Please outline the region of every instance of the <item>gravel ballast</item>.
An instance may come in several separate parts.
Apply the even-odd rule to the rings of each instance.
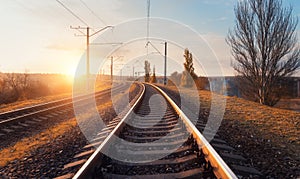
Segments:
[[[52,178],[66,174],[70,172],[74,172],[71,167],[69,171],[63,169],[66,164],[70,163],[75,155],[81,152],[83,147],[89,143],[86,139],[77,123],[76,119],[74,118],[66,118],[59,123],[53,123],[50,121],[47,122],[48,129],[44,130],[40,130],[40,134],[35,130],[31,137],[29,134],[19,142],[23,142],[26,146],[25,140],[27,143],[34,142],[32,149],[13,148],[15,146],[7,146],[8,149],[12,148],[12,152],[21,150],[25,150],[22,155],[15,159],[10,161],[5,165],[0,167],[0,176],[3,178]],[[99,113],[105,122],[114,118],[116,115],[113,108],[110,94],[101,99],[101,104],[98,108]],[[138,90],[133,88],[130,93],[130,99],[134,98],[135,94]],[[123,95],[128,95],[128,93],[119,94],[121,100]],[[60,133],[52,136],[53,131]],[[0,151],[1,154],[6,148],[5,148]]]

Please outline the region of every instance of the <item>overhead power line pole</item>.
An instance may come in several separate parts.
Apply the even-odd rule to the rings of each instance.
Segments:
[[[113,56],[111,56],[111,85],[113,81]]]
[[[89,49],[90,43],[90,37],[91,37],[104,30],[108,28],[114,27],[112,26],[107,26],[99,30],[92,34],[90,34],[89,29],[90,31],[90,27],[83,27],[77,26],[79,27],[74,27],[70,26],[71,29],[74,29],[79,31],[82,35],[76,35],[79,36],[85,36],[86,38],[86,76],[87,86],[87,90],[91,89],[90,88],[89,80],[90,78],[90,53]],[[86,30],[86,33],[85,33],[80,30]]]
[[[87,41],[87,45],[86,43],[87,48],[86,57],[86,71],[87,79],[89,79],[90,71],[90,66],[89,51],[89,36],[90,38],[89,33],[89,29],[91,28],[88,27],[86,28],[87,32],[87,36],[86,34],[87,38],[86,37]]]
[[[166,78],[167,72],[167,42],[165,42],[165,54],[164,58],[165,56],[164,63],[164,85],[168,84],[167,83],[167,76]]]
[[[114,59],[113,55],[112,57],[111,55],[111,85],[113,82],[113,68],[114,64],[113,66],[114,61],[118,61],[117,60],[124,57],[125,56],[118,56],[118,57]]]

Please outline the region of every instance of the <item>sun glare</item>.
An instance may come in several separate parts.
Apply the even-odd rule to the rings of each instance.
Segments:
[[[70,67],[66,70],[66,74],[73,77],[74,75],[75,77],[75,73],[76,69],[72,67]]]
[[[67,66],[65,72],[65,73],[67,76],[67,80],[71,82],[73,82],[76,70],[76,68],[71,66]]]

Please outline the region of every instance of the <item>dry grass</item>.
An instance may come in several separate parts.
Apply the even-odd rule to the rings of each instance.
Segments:
[[[240,131],[242,131],[255,140],[257,140],[256,142],[268,141],[279,148],[286,150],[290,154],[296,157],[299,157],[300,151],[300,112],[270,107],[235,97],[230,97],[218,95],[218,97],[225,98],[226,100],[226,107],[224,116],[223,121],[230,125],[228,126],[234,126]],[[199,91],[199,96],[201,103],[201,108],[209,109],[211,104],[211,91]],[[167,87],[173,90],[176,89],[173,87]],[[181,91],[189,91],[185,89]]]
[[[97,81],[97,83],[95,85],[95,91],[99,91],[107,89],[111,87],[111,81]]]
[[[32,106],[37,105],[43,103],[51,102],[56,100],[60,100],[65,98],[69,98],[72,97],[72,93],[62,93],[60,94],[52,95],[41,97],[34,99],[27,100],[14,102],[14,103],[0,105],[0,113],[1,113],[18,109]],[[100,81],[102,82],[98,82],[95,86],[95,91],[101,91],[107,89],[111,87],[110,82],[111,81]]]
[[[65,98],[67,98],[71,97],[71,93],[64,93],[62,94],[54,95],[42,97],[34,99],[27,100],[15,102],[13,103],[0,105],[0,113],[5,112],[22,108],[27,107],[28,107],[39,104],[53,101]]]
[[[0,166],[4,166],[9,162],[17,159],[21,159],[26,156],[29,152],[34,150],[54,140],[58,137],[62,135],[67,135],[69,131],[75,129],[73,128],[77,126],[77,122],[76,118],[72,118],[72,119],[62,122],[36,135],[26,138],[25,138],[18,142],[13,146],[8,147],[1,150],[0,153]],[[111,101],[102,104],[96,108],[100,111],[105,111],[105,109],[110,108],[112,105]],[[91,116],[87,115],[86,118],[87,118]]]
[[[300,113],[298,112],[270,107],[251,102],[241,99],[234,97],[227,97],[226,114],[225,112],[224,120],[237,121],[244,125],[245,130],[249,130],[249,135],[256,136],[269,140],[275,145],[279,146],[281,148],[286,148],[290,154],[296,153],[294,154],[299,155],[300,139],[299,141],[300,131]]]
[[[275,107],[283,109],[286,109],[298,111],[300,112],[300,98],[297,98],[293,99],[283,99],[278,102],[275,106]]]
[[[73,130],[74,128],[78,126],[76,118],[71,118],[73,119],[70,119],[55,125],[44,131],[36,135],[29,137],[23,139],[18,142],[12,146],[0,150],[0,166],[4,166],[9,162],[23,158],[32,151],[33,151],[42,146],[50,142],[63,135],[68,135],[69,131]],[[108,111],[112,109],[112,101],[110,100],[106,100],[101,103],[102,104],[97,106],[97,110],[103,115],[101,116],[107,116],[112,117],[107,114]],[[101,90],[106,89],[110,87],[110,85],[102,85],[97,88],[97,90]],[[123,94],[119,94],[114,96],[115,100],[118,102]],[[84,118],[89,119],[90,115],[89,114],[85,114]],[[53,96],[52,100],[53,100],[58,98],[62,96]],[[47,97],[46,99],[50,100],[51,98],[50,96],[49,99]],[[21,104],[19,104],[15,106],[21,106]],[[32,104],[28,102],[31,106]],[[132,91],[132,89],[129,90]]]
[[[4,166],[9,162],[17,159],[21,159],[27,155],[30,151],[34,150],[51,141],[64,134],[68,133],[68,131],[72,130],[77,124],[76,120],[74,117],[73,119],[63,122],[52,127],[45,131],[33,136],[25,138],[18,142],[13,146],[5,148],[0,151],[0,166]]]

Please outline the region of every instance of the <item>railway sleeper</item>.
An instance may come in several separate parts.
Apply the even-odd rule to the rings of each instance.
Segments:
[[[168,122],[166,121],[155,121],[151,122],[147,121],[141,121],[131,122],[128,124],[134,124],[136,126],[140,126],[142,127],[147,126],[145,127],[150,126],[166,126],[173,125],[178,123],[178,120],[173,120]]]
[[[121,144],[117,145],[115,145],[116,149],[122,150],[125,149],[129,149],[133,151],[148,150],[162,150],[175,148],[175,149],[179,146],[183,145],[186,141],[187,137],[186,139],[174,141],[172,142],[161,141],[157,142],[145,143],[136,143],[130,142],[126,143],[127,145],[125,146]]]
[[[128,129],[127,133],[128,132],[129,133],[133,133],[135,135],[141,134],[142,135],[148,135],[152,136],[153,135],[157,135],[161,134],[163,136],[165,134],[172,134],[182,132],[184,131],[184,129],[177,127],[178,128],[174,128],[167,131],[157,130],[156,129],[150,130],[137,131],[133,129]]]
[[[147,136],[133,136],[133,135],[131,136],[127,135],[126,138],[127,141],[129,141],[137,143],[150,142],[158,140],[162,139],[160,140],[164,140],[173,141],[184,139],[186,139],[186,135],[187,136],[191,135],[187,132],[183,133],[173,134],[175,135],[169,135],[163,136],[163,137],[159,135],[157,136],[151,136],[153,137]]]
[[[169,130],[179,128],[183,126],[180,126],[177,122],[176,124],[172,124],[167,126],[161,126],[153,125],[145,126],[147,125],[141,126],[139,126],[135,124],[133,125],[135,126],[127,125],[128,130],[129,129],[133,129],[139,131],[154,130],[158,130],[156,131],[161,130],[159,131],[164,130]]]
[[[152,164],[128,165],[124,163],[126,165],[119,164],[113,161],[109,162],[111,163],[107,165],[106,166],[101,168],[100,171],[104,177],[104,179],[106,175],[110,175],[109,173],[113,174],[126,175],[132,177],[130,176],[143,175],[151,175],[154,177],[153,175],[157,175],[160,174],[160,178],[162,178],[161,174],[166,174],[171,173],[174,175],[186,171],[190,171],[194,169],[197,169],[198,173],[203,173],[204,171],[202,164],[198,161],[200,160],[195,160],[195,158],[191,158],[190,160],[182,160],[182,162],[171,162],[170,164],[170,160],[158,160],[157,164]]]

